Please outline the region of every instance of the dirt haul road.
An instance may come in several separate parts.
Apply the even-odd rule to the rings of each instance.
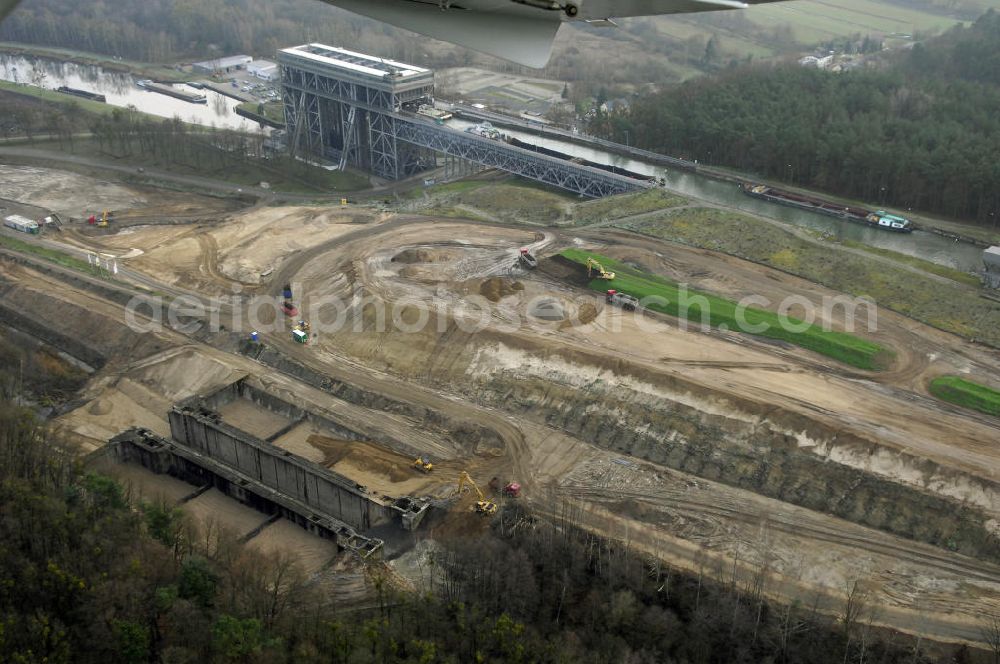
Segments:
[[[992,536],[1000,509],[994,478],[999,453],[989,444],[1000,432],[995,421],[962,413],[906,389],[923,372],[998,365],[989,353],[949,338],[949,350],[935,358],[920,357],[919,350],[939,344],[942,335],[890,314],[872,337],[894,348],[906,343],[912,351],[899,353],[897,365],[882,377],[833,366],[808,352],[710,333],[685,332],[659,321],[636,322],[616,311],[587,324],[569,326],[530,316],[528,300],[549,297],[570,312],[602,304],[592,296],[568,286],[512,270],[518,247],[537,241],[533,232],[440,222],[409,224],[382,235],[342,236],[334,249],[311,258],[295,276],[306,311],[309,299],[337,295],[353,302],[424,302],[434,314],[420,333],[378,332],[363,307],[345,322],[348,329],[319,336],[316,346],[304,349],[281,337],[272,342],[304,362],[317,363],[351,381],[352,370],[370,378],[363,366],[378,368],[389,379],[435,386],[458,403],[472,395],[482,404],[529,415],[518,424],[526,439],[528,459],[511,460],[534,505],[543,511],[562,496],[584,506],[585,524],[607,504],[631,501],[641,506],[631,523],[636,533],[645,529],[661,553],[692,545],[763,565],[763,558],[747,553],[762,547],[759,524],[784,503],[726,486],[744,510],[727,512],[710,499],[688,505],[685,538],[668,528],[671,499],[604,486],[603,481],[563,484],[589,466],[590,455],[607,445],[593,429],[573,433],[543,424],[556,420],[541,402],[524,405],[532,398],[517,385],[532,382],[566,385],[584,395],[597,383],[699,411],[713,418],[781,429],[784,444],[817,457],[824,466],[854,470],[862,483],[872,478],[913,490],[913,518],[918,518],[928,494],[982,509],[984,534]],[[833,610],[845,586],[854,578],[870,579],[886,609],[938,616],[941,638],[975,639],[977,615],[998,610],[998,570],[990,563],[925,546],[815,510],[796,508],[782,524],[772,554],[787,562],[766,565],[777,587],[826,591]],[[489,305],[487,330],[472,335],[455,322],[469,316],[484,319],[467,302],[483,282],[500,274],[524,287]],[[800,293],[813,299],[824,290],[803,282],[785,286],[766,270],[753,265],[731,279],[749,291],[762,281],[770,294]],[[729,271],[731,259],[690,251],[684,259]],[[545,245],[573,244],[573,237],[549,237]],[[921,622],[910,618],[899,625],[919,632]],[[699,485],[698,473],[682,473],[683,481]],[[508,391],[495,399],[488,395],[499,383]],[[685,252],[662,242],[664,252]],[[575,417],[585,420],[589,401]],[[672,276],[684,276],[679,262]],[[663,464],[646,466],[667,473]],[[508,449],[516,457],[525,450]],[[967,585],[974,575],[976,590]]]
[[[1000,508],[996,484],[998,422],[947,407],[921,393],[925,377],[944,371],[980,374],[1000,368],[995,354],[883,311],[873,338],[897,351],[897,364],[884,374],[867,374],[838,366],[810,353],[728,334],[683,331],[660,317],[633,319],[567,281],[514,269],[518,248],[528,246],[544,257],[560,248],[607,240],[600,250],[726,296],[755,291],[775,300],[794,293],[815,301],[829,291],[779,273],[719,255],[614,233],[580,238],[496,225],[366,215],[349,220],[332,214],[317,225],[358,224],[317,237],[314,244],[258,243],[253,265],[279,265],[259,287],[273,293],[288,281],[318,334],[307,347],[292,342],[288,331],[265,334],[265,344],[336,381],[493,432],[489,444],[462,447],[429,430],[429,421],[398,420],[356,404],[335,406],[399,454],[380,454],[378,468],[354,469],[375,474],[385,492],[400,488],[384,465],[420,449],[439,456],[451,472],[467,466],[481,482],[493,475],[523,482],[527,502],[544,514],[574,506],[581,524],[692,569],[765,576],[769,593],[785,599],[823,597],[822,607],[836,613],[852,580],[865,581],[878,622],[942,640],[977,640],[981,617],[1000,612],[1000,572],[994,564]],[[182,243],[191,258],[177,263],[123,259],[130,268],[213,295],[231,288],[230,279],[220,267],[219,244],[197,239],[204,233],[183,227],[149,239],[166,257]],[[330,397],[252,361],[194,343],[195,351],[169,372],[182,382],[205,362],[221,367],[212,376],[245,372],[322,406]],[[324,330],[324,311],[310,311],[310,302],[335,296],[350,304],[338,329]],[[152,363],[125,377],[152,390],[160,379]],[[311,455],[327,451],[307,434],[285,443]],[[379,327],[379,309],[396,307],[397,322]],[[120,249],[129,236],[87,239]],[[240,227],[213,226],[213,235],[254,227],[243,218]],[[327,464],[352,463],[330,452]],[[85,296],[68,291],[60,295],[73,301]],[[192,391],[176,384],[172,394]]]

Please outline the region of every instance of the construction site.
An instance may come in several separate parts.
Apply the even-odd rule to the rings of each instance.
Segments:
[[[845,588],[860,580],[870,593],[874,624],[940,642],[982,645],[981,617],[1000,613],[1000,448],[1000,420],[936,400],[926,391],[929,378],[957,373],[997,383],[1000,353],[890,311],[880,311],[877,330],[854,332],[892,351],[884,370],[861,370],[789,343],[718,329],[682,329],[672,317],[645,310],[621,294],[588,290],[588,270],[559,256],[567,248],[589,251],[716,295],[737,299],[748,294],[818,303],[838,293],[787,273],[727,255],[602,226],[553,227],[399,212],[381,205],[277,204],[138,187],[40,167],[5,166],[0,195],[13,212],[60,213],[64,223],[30,240],[75,256],[113,255],[117,273],[105,276],[7,248],[0,249],[0,323],[4,331],[56,349],[88,373],[84,387],[70,405],[52,415],[52,426],[95,466],[128,482],[139,495],[161,497],[196,518],[230,528],[251,545],[292,551],[312,573],[346,580],[337,592],[367,602],[374,590],[359,569],[370,564],[392,569],[402,584],[416,583],[412,554],[445,533],[486,528],[512,500],[542,520],[572,510],[581,528],[625,543],[641,555],[684,569],[722,576],[764,574],[766,595],[777,602],[806,602],[835,617],[842,608]],[[179,321],[163,315],[167,306],[183,297],[189,306]],[[106,228],[87,223],[88,214],[116,211]],[[842,309],[824,312],[835,331],[846,327]]]

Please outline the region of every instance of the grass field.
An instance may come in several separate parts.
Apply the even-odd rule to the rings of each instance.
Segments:
[[[568,194],[533,182],[514,179],[508,182],[461,181],[430,187],[424,190],[414,190],[408,196],[419,197],[425,192],[428,200],[424,213],[452,217],[460,217],[537,225],[564,223],[571,213],[575,199]]]
[[[618,291],[639,298],[645,308],[699,323],[706,323],[717,329],[739,331],[787,342],[861,369],[876,370],[886,367],[893,354],[880,345],[849,334],[824,329],[790,317],[784,318],[773,312],[755,308],[741,307],[738,303],[705,293],[687,290],[675,282],[641,271],[601,255],[577,249],[567,249],[560,255],[584,266],[588,258],[593,257],[616,274],[613,285]],[[588,284],[592,290],[603,292],[609,285],[607,281],[595,279]]]
[[[837,240],[842,245],[858,249],[915,267],[931,274],[944,277],[969,286],[980,287],[981,280],[978,276],[912,256],[886,249],[851,240]]]
[[[980,297],[978,289],[966,284],[964,279],[946,283],[910,270],[903,266],[855,254],[835,242],[810,241],[774,224],[735,212],[708,208],[686,208],[621,223],[616,226],[687,245],[718,251],[777,268],[850,295],[870,297],[878,304],[944,330],[1000,347],[1000,304]]]
[[[116,107],[109,104],[93,101],[47,89],[5,81],[0,81],[0,91],[9,92],[63,105],[75,104],[79,109],[98,114],[110,114]]]
[[[37,245],[26,241],[0,234],[0,247],[23,253],[31,254],[65,267],[79,271],[92,272],[93,268],[85,261],[62,252]]]
[[[582,203],[576,205],[573,212],[573,225],[583,225],[618,219],[657,210],[671,208],[686,204],[687,200],[679,196],[671,194],[660,188],[653,188],[638,193],[615,196]]]
[[[1000,392],[989,387],[954,376],[942,376],[932,380],[929,386],[930,393],[943,400],[990,415],[1000,417]]]

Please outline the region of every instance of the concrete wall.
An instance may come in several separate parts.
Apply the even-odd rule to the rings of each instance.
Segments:
[[[203,489],[214,487],[228,496],[265,513],[287,518],[316,535],[335,541],[341,548],[355,552],[364,557],[379,553],[382,547],[382,540],[360,535],[349,525],[331,515],[312,510],[306,505],[251,479],[241,476],[225,465],[198,453],[174,441],[166,440],[147,430],[131,429],[110,440],[109,444],[87,459],[91,463],[109,458],[120,463],[127,462],[137,463],[154,472],[172,475]],[[425,509],[403,512],[404,528],[410,522],[419,523]]]
[[[176,406],[169,413],[171,434],[175,441],[230,468],[243,475],[316,510],[331,515],[362,531],[391,521],[399,516],[399,511],[391,505],[384,505],[372,499],[365,489],[348,479],[245,433],[223,422],[216,412],[191,406]]]
[[[273,412],[280,414],[292,423],[288,428],[289,431],[297,423],[308,420],[318,427],[343,440],[372,442],[371,438],[330,419],[309,411],[256,387],[245,378],[223,388],[207,396],[195,397],[182,403],[182,406],[200,407],[215,411],[237,399],[245,399]],[[288,431],[283,431],[268,440],[273,440]]]

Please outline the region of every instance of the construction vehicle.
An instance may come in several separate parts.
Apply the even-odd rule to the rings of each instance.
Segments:
[[[535,269],[538,265],[538,260],[530,252],[528,248],[521,248],[519,258],[520,264],[529,269]]]
[[[286,316],[290,317],[294,317],[298,315],[298,309],[294,306],[293,302],[289,300],[285,300],[282,306],[282,311]]]
[[[487,516],[492,516],[497,512],[498,508],[497,504],[493,501],[487,498],[465,470],[459,475],[458,490],[460,496],[468,485],[476,492],[478,499],[475,506],[475,511],[480,514]]]
[[[298,321],[297,329],[299,329],[306,333],[310,332],[310,324],[305,320]]]
[[[613,289],[609,289],[606,293],[606,303],[618,306],[627,311],[634,311],[639,307],[639,303],[638,299],[630,295],[620,293]]]
[[[412,464],[412,467],[425,473],[430,473],[433,469],[433,464],[428,457],[425,456],[416,458]]]
[[[108,227],[110,223],[114,220],[114,211],[104,210],[99,218],[93,214],[88,217],[87,223],[91,225],[95,225],[99,227]]]
[[[592,258],[588,258],[586,264],[588,272],[588,278],[597,278],[609,281],[615,279],[615,273],[606,271],[604,267],[599,262]]]
[[[501,488],[501,480],[497,477],[492,477],[488,485],[491,490],[501,492],[505,497],[516,498],[520,496],[522,486],[518,483],[513,481],[505,483]]]

